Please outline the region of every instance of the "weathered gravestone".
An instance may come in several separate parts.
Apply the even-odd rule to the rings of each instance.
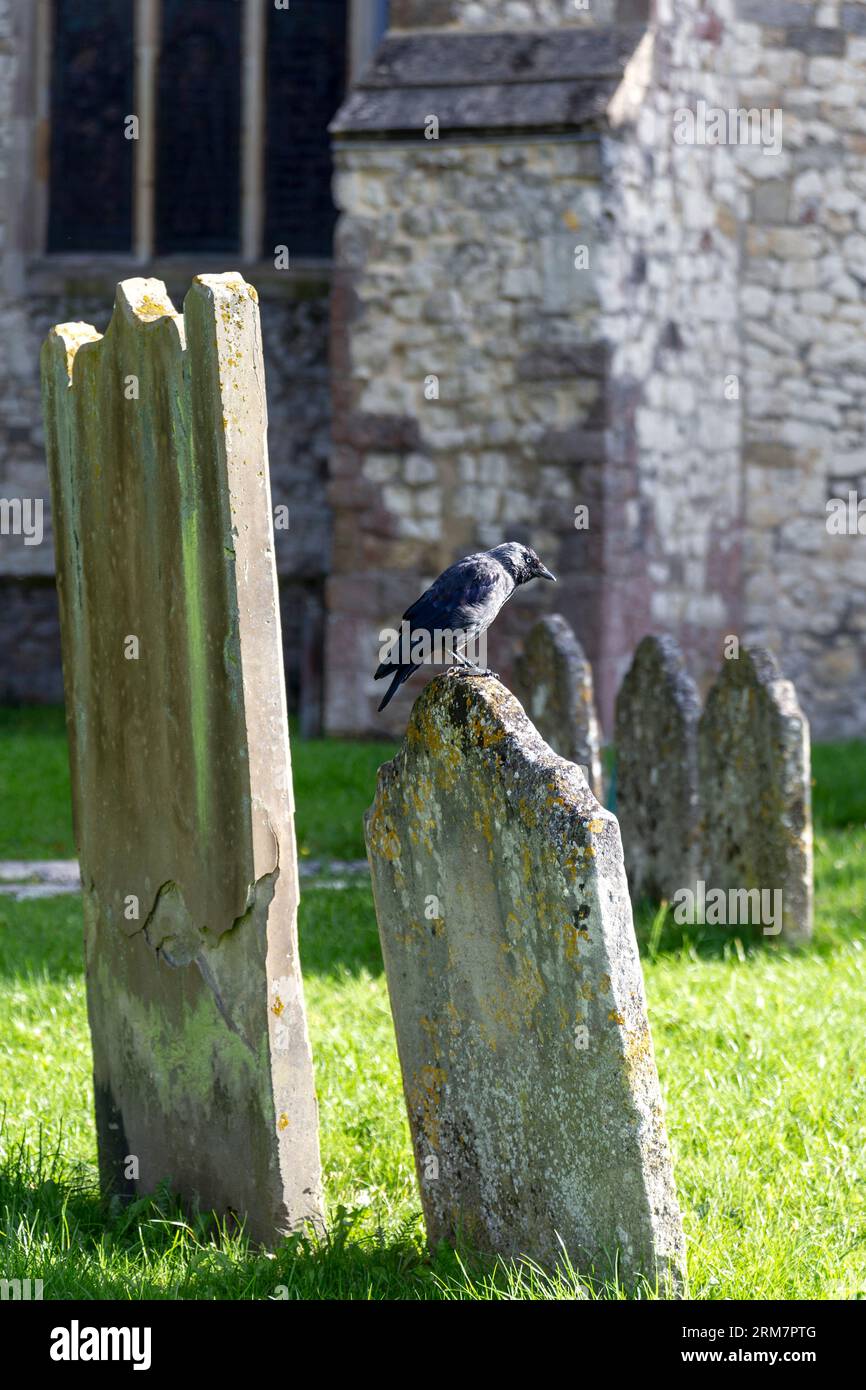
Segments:
[[[697,752],[697,725],[701,709],[697,687],[685,669],[680,649],[671,637],[647,636],[641,641],[615,701],[616,811],[620,823],[628,880],[632,894],[670,900],[678,890],[693,890],[700,870]]]
[[[591,667],[578,640],[567,621],[558,613],[540,618],[531,630],[522,653],[515,664],[515,693],[544,739],[558,755],[581,766],[595,796],[602,801],[603,791],[599,726],[595,708]]]
[[[76,836],[83,880],[88,1007],[92,1034],[100,1166],[106,1188],[150,1191],[165,1178],[188,1200],[244,1215],[252,1237],[266,1240],[321,1213],[316,1103],[297,949],[298,888],[286,709],[273,549],[262,352],[256,292],[238,275],[198,277],[177,315],[160,281],[132,279],[119,286],[113,316],[104,337],[86,324],[59,325],[43,348],[43,389],[53,500]]]
[[[564,1248],[579,1269],[609,1272],[617,1256],[623,1277],[657,1276],[672,1293],[682,1289],[682,1237],[616,819],[597,803],[578,768],[551,752],[512,695],[491,678],[440,676],[416,701],[400,754],[380,769],[376,797],[366,821],[368,856],[429,1241],[466,1239],[477,1249],[555,1266]]]
[[[809,725],[799,706],[793,683],[783,678],[773,655],[762,648],[740,648],[739,658],[724,661],[719,675],[708,695],[699,730],[699,761],[706,893],[712,889],[740,896],[761,889],[762,901],[742,902],[749,921],[761,923],[765,935],[780,935],[789,944],[808,940],[813,930],[813,844],[811,814],[811,774]],[[778,911],[772,894],[779,894]],[[737,901],[737,920],[743,916]]]

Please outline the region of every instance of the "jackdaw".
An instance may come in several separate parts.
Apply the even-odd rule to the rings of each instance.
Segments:
[[[411,640],[425,633],[431,649],[436,631],[453,633],[453,654],[464,669],[483,674],[459,649],[476,639],[487,629],[516,588],[534,578],[543,578],[555,582],[555,576],[547,569],[533,550],[515,541],[464,557],[444,571],[434,582],[404,613],[403,620],[409,624],[409,655],[412,651]],[[383,711],[399,688],[422,663],[416,662],[401,663],[385,659],[377,668],[374,679],[394,676],[378,708]]]

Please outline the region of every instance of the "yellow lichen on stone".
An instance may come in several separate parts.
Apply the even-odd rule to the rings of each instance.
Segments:
[[[642,1022],[638,1029],[631,1029],[626,1033],[625,1061],[634,1084],[638,1084],[648,1069],[653,1070],[653,1048],[650,1030],[646,1022]]]
[[[488,857],[492,863],[493,828],[492,817],[489,808],[476,806],[473,811],[473,823],[480,832],[491,849]]]
[[[535,828],[537,821],[537,814],[534,808],[525,796],[521,796],[518,801],[518,808],[525,825],[531,829]]]
[[[421,1027],[427,1035],[432,1057],[436,1067],[441,1068],[442,1054],[438,1023],[426,1016],[422,1016],[419,1021]],[[443,1070],[442,1076],[446,1075]]]
[[[76,321],[59,325],[52,329],[52,335],[60,340],[64,344],[68,383],[71,387],[73,376],[74,364],[79,348],[87,343],[99,341],[102,335],[95,330],[93,326],[80,321]]]
[[[369,820],[369,837],[371,849],[375,854],[380,854],[391,863],[399,861],[401,852],[399,837],[389,823],[383,808],[377,801]]]
[[[441,1092],[447,1080],[446,1072],[440,1067],[431,1065],[424,1065],[414,1076],[410,1085],[407,1089],[407,1100],[410,1110],[416,1115],[421,1131],[434,1150],[438,1147],[440,1130],[438,1110],[441,1098]]]
[[[560,927],[560,932],[565,958],[572,966],[576,967],[576,974],[582,970],[579,960],[579,946],[581,934],[571,921],[564,921]]]
[[[512,965],[503,967],[498,987],[491,988],[478,1002],[489,1022],[511,1034],[523,1031],[529,1033],[532,1029],[535,1010],[547,991],[547,987],[535,961],[524,953],[516,951],[506,956],[506,960],[514,960]],[[489,1037],[495,1036],[496,1030],[490,1028]]]
[[[501,741],[505,736],[504,728],[491,722],[486,711],[473,713],[467,722],[467,726],[473,742],[477,746],[485,749]]]
[[[172,305],[157,300],[154,296],[145,294],[135,305],[136,316],[149,321],[160,318],[174,316],[175,312]]]

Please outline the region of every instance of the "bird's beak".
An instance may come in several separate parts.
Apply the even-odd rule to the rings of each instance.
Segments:
[[[557,583],[556,578],[545,566],[541,565],[540,569],[537,572],[537,576]]]

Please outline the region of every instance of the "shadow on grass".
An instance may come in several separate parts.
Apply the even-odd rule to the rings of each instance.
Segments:
[[[5,1279],[42,1280],[44,1299],[324,1300],[561,1299],[626,1297],[618,1283],[580,1279],[566,1259],[555,1273],[547,1273],[528,1261],[506,1262],[441,1245],[435,1252],[426,1250],[420,1214],[416,1212],[386,1232],[378,1223],[375,1210],[336,1208],[324,1231],[307,1230],[278,1242],[272,1252],[253,1245],[235,1221],[208,1213],[189,1214],[166,1185],[153,1195],[122,1202],[99,1195],[90,1166],[65,1166],[58,1150],[47,1152],[39,1140],[32,1152],[23,1139],[6,1154],[0,1166],[0,1265]],[[633,1291],[633,1296],[654,1297],[647,1287]]]
[[[42,980],[57,981],[83,975],[83,928],[81,898],[77,895],[65,895],[51,898],[17,901],[2,894],[0,898],[0,976],[22,980]]]
[[[69,858],[74,856],[66,732],[63,709],[55,707],[4,707],[0,708],[0,859]]]
[[[866,740],[849,740],[841,742],[815,744],[812,748],[813,800],[813,817],[818,831],[834,828],[866,828]]]
[[[370,883],[365,883],[340,889],[302,887],[299,915],[299,930],[302,971],[305,976],[318,976],[335,979],[367,973],[378,977],[384,970]]]
[[[300,914],[300,942],[303,973],[336,979],[365,972],[375,976],[382,974],[383,964],[371,891],[368,885],[342,890],[305,889],[302,895]],[[773,938],[764,936],[760,927],[680,926],[674,922],[670,904],[656,904],[644,898],[634,906],[634,922],[641,957],[688,954],[709,959],[746,958],[767,949],[778,949]]]
[[[807,956],[829,954],[854,938],[861,939],[866,931],[866,893],[862,890],[866,868],[866,740],[814,744],[812,749],[816,935],[809,944],[794,948],[756,926],[692,925],[675,923],[671,904],[641,899],[633,904],[636,935],[641,957],[688,955],[701,959],[748,959],[768,950]],[[615,750],[608,746],[605,753],[608,776],[615,766]]]
[[[813,754],[818,938],[808,950],[832,950],[839,940],[866,930],[859,901],[866,850],[866,740],[815,744]],[[5,831],[0,817],[0,838],[9,853],[53,852],[54,839],[62,850],[69,803],[63,711],[59,708],[0,708],[0,776],[6,773],[9,811]],[[374,795],[377,767],[396,752],[396,743],[319,739],[294,742],[294,771],[300,848],[317,857],[363,858],[362,815]],[[303,888],[299,921],[304,972],[326,977],[383,971],[369,886],[365,883],[341,891]],[[81,920],[78,900],[68,898],[17,903],[0,896],[0,974],[57,978],[81,972]],[[658,904],[635,904],[635,920],[642,954],[693,952],[700,957],[751,956],[756,950],[777,949],[779,943],[752,928],[677,927],[670,913],[659,918]],[[603,751],[608,777],[614,768],[615,750],[611,745]],[[52,835],[40,844],[47,816]]]
[[[272,1253],[253,1246],[235,1220],[210,1213],[188,1213],[166,1184],[153,1195],[126,1201],[103,1197],[97,1189],[94,1170],[88,1165],[65,1165],[58,1148],[50,1153],[43,1148],[40,1136],[32,1152],[23,1138],[5,1156],[0,1167],[0,1261],[6,1279],[42,1280],[45,1299],[251,1299],[323,1297],[367,1298],[377,1289],[401,1288],[406,1297],[407,1280],[410,1287],[424,1261],[414,1229],[399,1229],[387,1240],[358,1238],[356,1217],[339,1208],[326,1236],[298,1235],[280,1242]]]
[[[791,948],[778,938],[764,935],[760,927],[677,925],[670,905],[641,900],[634,906],[634,920],[639,952],[643,958],[684,955],[700,959],[747,959],[767,951],[793,951],[802,956],[830,954],[848,941],[866,936],[866,900],[862,891],[865,856],[862,838],[837,834],[821,840],[816,891],[817,928],[814,940],[806,946]],[[298,919],[303,976],[335,981],[367,974],[375,978],[384,972],[371,889],[366,883],[339,889],[304,887]],[[17,903],[0,897],[0,978],[58,980],[83,974],[81,901],[77,896]]]
[[[815,836],[815,934],[810,942],[794,947],[778,935],[765,935],[760,926],[691,925],[675,923],[672,904],[643,899],[634,904],[634,922],[640,955],[651,960],[661,956],[688,956],[698,959],[737,959],[743,962],[767,952],[776,952],[805,958],[830,955],[854,940],[862,941],[866,933],[866,893],[863,888],[866,871],[866,835],[861,831],[831,830]]]
[[[706,924],[680,925],[674,921],[672,905],[666,902],[656,903],[643,898],[634,905],[635,932],[641,957],[653,960],[663,956],[685,956],[697,959],[738,960],[743,962],[769,949],[779,949],[773,944],[779,939],[764,935],[760,926],[741,925],[731,926]],[[801,953],[809,948],[795,948]]]
[[[335,978],[367,972],[377,977],[384,970],[370,886],[364,883],[337,890],[303,886],[299,918],[299,931],[304,974]],[[81,898],[75,894],[50,898],[19,901],[0,895],[0,977],[22,981],[37,979],[55,981],[83,975],[83,930]]]

